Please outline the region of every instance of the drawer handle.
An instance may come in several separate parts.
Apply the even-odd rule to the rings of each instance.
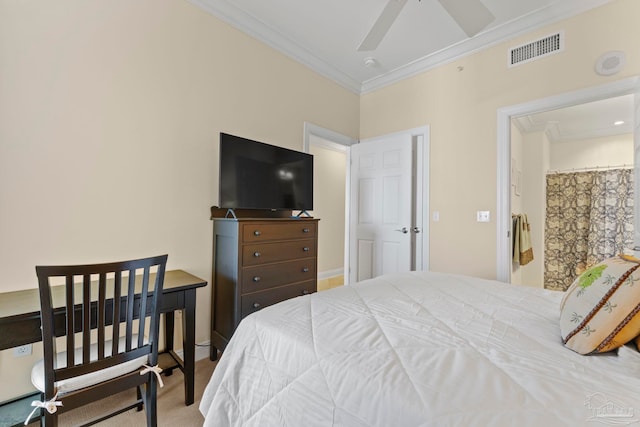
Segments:
[[[260,282],[261,278],[260,276],[254,276],[253,278],[253,282]]]
[[[303,247],[303,251],[305,252],[309,252],[310,248],[308,247]]]
[[[302,293],[302,295],[308,295],[312,293],[311,291],[307,290],[303,290]]]
[[[261,234],[262,233],[258,230],[257,230],[252,233],[256,236],[260,236]]]
[[[303,228],[303,233],[307,233],[311,230],[309,228]]]
[[[254,303],[253,304],[253,308],[257,309],[260,308],[261,304],[256,302]]]
[[[256,251],[253,255],[255,256],[253,257],[260,257],[261,255],[261,253]]]
[[[309,272],[309,268],[308,267],[304,267],[302,270],[303,273],[305,273]]]

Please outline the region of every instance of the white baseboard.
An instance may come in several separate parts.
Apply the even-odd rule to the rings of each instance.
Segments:
[[[318,280],[322,280],[327,279],[332,277],[341,276],[343,275],[344,270],[345,269],[341,268],[339,269],[331,270],[320,272],[318,274]]]
[[[195,353],[195,362],[209,357],[210,353],[210,348],[209,350],[210,343],[209,339],[207,341],[196,344]],[[184,358],[184,351],[181,349],[174,352],[182,358]]]

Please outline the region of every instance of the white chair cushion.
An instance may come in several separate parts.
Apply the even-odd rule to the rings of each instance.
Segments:
[[[56,382],[56,388],[60,396],[66,393],[88,387],[125,374],[134,371],[147,363],[149,357],[145,355],[127,362],[91,373],[68,379]],[[31,378],[32,383],[39,391],[44,392],[44,361],[40,360],[32,367]],[[66,351],[57,354],[57,368],[66,366]],[[90,360],[97,360],[97,344],[92,344],[90,352]],[[107,341],[105,344],[107,355],[111,355],[111,345],[112,341]],[[82,357],[81,349],[76,349],[75,356],[77,361]],[[119,339],[119,348],[124,348],[125,336]],[[137,335],[132,336],[132,343],[136,343],[137,339]]]

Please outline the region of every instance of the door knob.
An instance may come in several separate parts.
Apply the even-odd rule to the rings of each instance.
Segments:
[[[404,233],[402,234],[407,234],[408,232],[408,231],[407,227],[402,227],[401,229],[397,229],[393,231],[398,231]]]
[[[419,231],[421,231],[419,227],[415,226],[413,228],[412,226],[412,231],[417,234],[421,232]]]

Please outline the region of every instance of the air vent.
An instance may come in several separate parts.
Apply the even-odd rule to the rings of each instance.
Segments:
[[[510,67],[533,61],[534,60],[557,53],[564,50],[564,36],[562,31],[554,34],[526,44],[512,48],[509,51],[508,65]]]

